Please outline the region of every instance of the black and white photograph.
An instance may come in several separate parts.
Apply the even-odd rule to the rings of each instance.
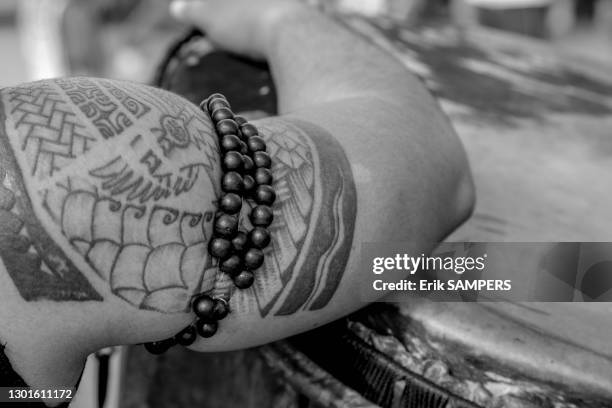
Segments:
[[[0,408],[612,408],[612,0],[0,0]]]

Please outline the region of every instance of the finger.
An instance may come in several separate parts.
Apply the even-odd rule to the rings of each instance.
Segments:
[[[211,21],[212,10],[209,2],[201,0],[174,0],[170,5],[170,12],[174,18],[180,21],[198,26],[199,27],[205,29]]]

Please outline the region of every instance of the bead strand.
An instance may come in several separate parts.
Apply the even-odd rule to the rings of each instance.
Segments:
[[[210,115],[219,140],[219,144],[222,155],[221,166],[224,173],[221,180],[222,197],[218,201],[219,207],[214,219],[213,236],[208,245],[209,254],[218,259],[219,270],[229,275],[237,288],[246,289],[253,285],[254,279],[254,271],[263,265],[264,259],[263,250],[272,242],[268,228],[273,220],[272,206],[276,199],[271,170],[272,163],[265,142],[259,135],[258,130],[243,117],[234,115],[226,98],[220,94],[213,94],[200,104],[200,108]],[[172,338],[144,345],[152,354],[161,354],[176,344],[187,346],[193,344],[198,335],[205,338],[213,337],[218,328],[218,322],[229,314],[229,299],[212,297],[205,293],[200,293],[192,299],[191,307],[197,318],[194,323],[184,329]],[[245,199],[252,200],[256,204],[249,214],[249,221],[253,227],[249,232],[239,230],[239,218]]]
[[[241,116],[234,116],[226,99],[221,94],[214,94],[201,104],[201,108],[208,111],[218,135],[223,154],[222,163],[225,172],[221,183],[224,194],[220,200],[220,210],[227,213],[231,211],[239,212],[237,197],[241,194],[243,199],[253,199],[257,205],[251,212],[249,219],[254,228],[250,231],[236,231],[232,220],[226,218],[218,219],[219,223],[215,225],[215,232],[221,238],[213,237],[215,242],[212,249],[221,249],[210,253],[220,260],[219,270],[231,276],[236,288],[245,289],[254,283],[254,271],[264,263],[263,249],[270,244],[270,235],[266,228],[272,223],[273,215],[270,207],[274,202],[276,197],[271,185],[273,180],[270,172],[271,160],[266,151],[265,141],[259,136],[258,129]]]

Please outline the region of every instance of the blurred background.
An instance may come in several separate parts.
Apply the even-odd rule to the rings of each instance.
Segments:
[[[176,24],[168,14],[168,0],[1,0],[0,5],[0,49],[4,56],[0,69],[0,85],[4,86],[24,81],[57,76],[81,74],[148,82],[152,78],[156,64],[162,57],[168,46],[185,28]],[[537,38],[555,47],[592,59],[612,62],[612,0],[304,0],[330,11],[337,11],[391,19],[403,25],[410,26],[432,23],[446,23],[466,27],[482,25]]]

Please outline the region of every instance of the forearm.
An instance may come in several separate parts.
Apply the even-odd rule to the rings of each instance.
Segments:
[[[369,186],[360,189],[364,203],[381,205],[376,211],[387,214],[398,212],[386,206],[403,202],[407,216],[395,224],[402,227],[386,229],[386,236],[376,237],[376,229],[371,226],[369,240],[385,239],[389,240],[406,239],[405,228],[410,228],[421,241],[441,239],[469,214],[474,201],[472,181],[463,148],[450,124],[431,95],[414,75],[395,58],[334,20],[308,7],[296,5],[271,14],[262,30],[263,53],[271,66],[276,85],[281,113],[318,124],[330,132],[346,150],[350,162],[360,166],[355,170],[357,182],[364,182],[366,172]],[[406,204],[406,197],[419,196]],[[376,199],[386,196],[386,200]]]
[[[309,7],[297,5],[272,14],[266,21],[260,33],[263,53],[271,67],[277,89],[281,113],[289,112],[314,105],[332,101],[345,100],[357,97],[370,97],[373,104],[396,104],[406,111],[418,103],[424,105],[434,103],[419,81],[400,62],[377,46],[352,32],[340,23]]]

